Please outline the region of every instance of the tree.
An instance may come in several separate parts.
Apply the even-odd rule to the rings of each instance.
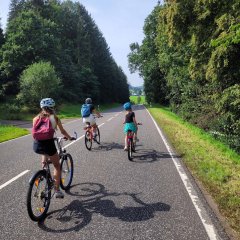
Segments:
[[[8,18],[8,22],[9,22],[15,18],[23,9],[24,7],[25,0],[11,0],[9,9]]]
[[[57,27],[55,23],[49,20],[44,19],[37,13],[31,10],[19,13],[19,15],[10,22],[7,31],[6,36],[6,40],[2,48],[2,59],[1,68],[7,76],[15,80],[15,88],[18,89],[18,83],[16,80],[19,75],[27,66],[34,62],[41,60],[45,60],[53,62],[56,62],[57,53],[59,49],[59,40],[54,33],[57,32]]]
[[[52,66],[50,62],[45,62],[41,61],[31,65],[26,69],[22,72],[20,79],[20,92],[18,95],[18,99],[24,104],[29,107],[34,109],[39,103],[42,98],[51,97],[55,99],[58,99],[61,92],[61,81],[57,75],[55,70],[53,66]]]
[[[5,95],[4,86],[4,79],[2,70],[0,68],[0,99],[4,99]],[[2,62],[1,48],[4,42],[4,36],[3,31],[1,27],[1,23],[0,26],[0,62]]]
[[[147,18],[146,18],[144,26],[144,31],[145,37],[140,47],[138,43],[132,43],[130,46],[131,52],[128,56],[129,66],[131,72],[139,71],[140,75],[144,80],[144,88],[147,102],[156,102],[164,104],[168,102],[167,101],[168,89],[166,85],[166,81],[163,75],[163,73],[159,67],[157,56],[157,48],[155,43],[157,35],[157,17],[161,8],[158,4]]]
[[[49,61],[55,67],[55,71],[62,80],[62,84],[65,90],[61,95],[65,100],[78,102],[83,100],[85,96],[90,96],[97,101],[108,102],[121,101],[126,98],[126,94],[129,95],[126,78],[115,62],[109,50],[107,43],[98,27],[86,10],[84,6],[77,2],[53,0],[12,0],[12,10],[9,20],[6,35],[6,40],[2,47],[0,69],[5,75],[6,83],[8,94],[17,94],[19,90],[19,77],[24,70],[30,65],[36,62],[43,61]],[[120,94],[120,88],[125,90],[124,94]]]

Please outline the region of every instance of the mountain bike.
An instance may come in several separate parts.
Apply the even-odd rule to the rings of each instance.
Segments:
[[[29,186],[27,194],[27,209],[29,217],[34,221],[39,221],[43,220],[47,213],[48,209],[50,205],[51,198],[55,195],[54,186],[54,180],[51,174],[50,167],[51,162],[47,160],[43,164],[43,169],[36,172],[31,178],[29,182]],[[67,150],[62,147],[63,141],[67,139],[64,137],[53,138],[56,142],[60,159],[60,166],[61,172],[60,181],[60,185],[63,190],[68,190],[70,187],[72,182],[74,169],[72,156],[65,151]],[[75,137],[76,135],[75,141],[77,138],[75,131]],[[53,189],[53,194],[52,192]]]
[[[85,135],[85,145],[88,151],[89,149],[89,152],[92,148],[92,144],[94,140],[97,144],[100,144],[100,131],[97,125],[96,124],[95,133],[96,134],[94,137],[94,129],[90,124],[89,122],[86,122],[86,127],[85,125],[84,130],[86,130]]]
[[[136,142],[135,138],[134,140],[135,135],[133,131],[129,130],[127,132],[127,146],[128,158],[131,162],[133,158],[133,152],[135,152]],[[137,125],[142,125],[141,123],[137,123]]]

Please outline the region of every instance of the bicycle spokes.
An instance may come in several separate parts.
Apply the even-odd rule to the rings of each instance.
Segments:
[[[51,187],[49,181],[47,180],[46,173],[45,171],[39,171],[34,177],[29,187],[27,197],[27,208],[30,218],[35,221],[39,221],[40,220],[45,216],[49,206],[51,197]]]
[[[61,188],[65,190],[69,189],[72,181],[73,175],[73,162],[72,158],[70,154],[66,154],[65,156],[61,158],[61,179],[60,184]]]

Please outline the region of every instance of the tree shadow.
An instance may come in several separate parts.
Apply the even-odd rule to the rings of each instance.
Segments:
[[[125,222],[131,222],[146,221],[153,218],[156,212],[169,211],[170,209],[170,205],[160,202],[154,203],[146,203],[139,198],[140,193],[130,193],[126,192],[120,193],[107,191],[103,185],[98,183],[83,183],[72,186],[68,193],[70,195],[78,198],[63,208],[61,209],[50,212],[43,221],[38,224],[41,229],[48,232],[56,232],[61,233],[73,231],[79,231],[91,222],[93,214],[100,214],[105,217],[110,218],[116,218]],[[121,197],[123,196],[131,198],[134,205],[140,205],[138,206],[129,206],[117,207],[111,197]]]

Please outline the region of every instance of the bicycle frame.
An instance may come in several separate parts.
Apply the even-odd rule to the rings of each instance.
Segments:
[[[86,132],[88,131],[90,135],[90,139],[93,140],[93,128],[90,124],[86,124],[86,127],[83,129],[87,131]]]
[[[128,140],[133,139],[134,135],[134,132],[130,130],[128,130],[127,135],[127,141],[128,147],[130,145],[130,141]]]

